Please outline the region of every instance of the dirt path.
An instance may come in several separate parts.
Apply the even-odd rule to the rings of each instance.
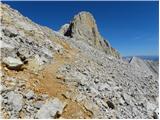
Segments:
[[[54,57],[54,61],[56,62],[45,67],[45,69],[39,73],[41,75],[37,78],[40,80],[39,88],[37,87],[35,88],[40,90],[37,90],[42,92],[43,90],[48,93],[49,96],[53,97],[57,97],[63,101],[67,103],[67,106],[64,111],[62,115],[62,117],[67,118],[90,118],[92,114],[85,110],[85,108],[81,104],[71,100],[64,97],[64,93],[69,92],[71,92],[70,89],[75,89],[74,87],[70,86],[69,87],[65,84],[63,80],[65,79],[64,77],[58,74],[57,75],[58,68],[65,64],[73,64],[71,63],[75,61],[75,55],[77,54],[77,50],[73,49],[71,49],[67,43],[65,45],[63,41],[63,47],[68,51],[65,51],[62,55],[60,54],[55,54]],[[31,82],[30,86],[32,84]],[[34,81],[33,79],[32,82]]]
[[[72,90],[76,89],[72,86],[69,86],[69,87],[65,84],[63,80],[65,79],[64,77],[58,74],[57,75],[58,68],[59,68],[65,64],[71,64],[75,61],[75,57],[77,53],[77,50],[70,48],[70,46],[66,43],[63,41],[62,40],[60,44],[64,47],[65,50],[63,54],[59,54],[59,53],[54,54],[54,58],[53,63],[48,65],[41,71],[37,75],[30,71],[26,69],[22,71],[16,72],[18,71],[14,71],[8,70],[8,76],[13,76],[20,79],[26,79],[27,81],[26,87],[29,89],[31,89],[37,93],[38,94],[45,93],[49,95],[51,97],[56,97],[60,99],[62,101],[67,103],[67,106],[66,106],[62,115],[63,118],[90,118],[92,114],[85,109],[83,105],[72,100],[64,97],[64,94],[67,92],[71,92],[71,88]]]

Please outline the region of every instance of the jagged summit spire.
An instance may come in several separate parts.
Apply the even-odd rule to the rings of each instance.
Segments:
[[[110,43],[101,36],[98,30],[98,28],[95,20],[93,16],[90,12],[83,11],[81,12],[80,12],[76,15],[75,15],[73,19],[70,23],[69,25],[65,25],[61,27],[60,32],[66,36],[74,38],[76,38],[76,40],[82,40],[89,44],[90,45],[100,50],[104,51],[108,54],[109,54],[118,58],[120,57],[119,53],[114,49],[111,47]]]

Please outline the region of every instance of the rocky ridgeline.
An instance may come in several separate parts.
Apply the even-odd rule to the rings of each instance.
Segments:
[[[112,48],[108,41],[104,40],[99,33],[97,26],[93,17],[89,12],[82,12],[75,16],[70,24],[66,24],[57,32],[34,23],[27,18],[22,16],[19,12],[11,8],[7,5],[1,3],[1,38],[0,42],[1,46],[1,58],[2,62],[0,75],[2,79],[1,82],[1,117],[4,118],[80,118],[133,118],[158,118],[159,114],[158,101],[159,92],[158,89],[159,85],[158,80],[159,75],[158,70],[158,63],[150,61],[145,61],[135,57],[128,61],[121,59],[119,54],[116,50]]]

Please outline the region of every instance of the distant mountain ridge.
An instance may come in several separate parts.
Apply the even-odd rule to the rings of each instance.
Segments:
[[[132,57],[129,61],[129,63],[133,65],[133,66],[139,68],[137,69],[141,69],[141,71],[147,71],[147,73],[151,75],[154,74],[157,76],[158,76],[159,70],[159,66],[158,68],[159,64],[157,61],[149,60],[144,60],[140,58],[136,57]]]
[[[159,61],[159,56],[135,56],[144,60],[150,60],[155,61]],[[124,59],[130,59],[134,56],[126,56],[124,57],[122,58]]]

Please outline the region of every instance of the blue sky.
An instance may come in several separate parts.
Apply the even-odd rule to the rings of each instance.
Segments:
[[[92,13],[95,18],[100,32],[102,36],[110,42],[112,46],[118,50],[123,56],[144,55],[158,55],[159,50],[159,38],[158,33],[159,35],[158,27],[159,23],[158,22],[158,2],[153,1],[139,2],[135,1],[129,2],[130,1],[120,2],[109,1],[97,2],[99,1],[89,2],[62,2],[63,1],[57,2],[53,1],[47,2],[43,1],[39,2],[29,1],[31,2],[15,2],[5,2],[13,8],[17,9],[21,13],[29,18],[33,21],[39,24],[50,27],[54,30],[58,30],[64,24],[70,22],[74,15],[81,11],[88,11]]]

